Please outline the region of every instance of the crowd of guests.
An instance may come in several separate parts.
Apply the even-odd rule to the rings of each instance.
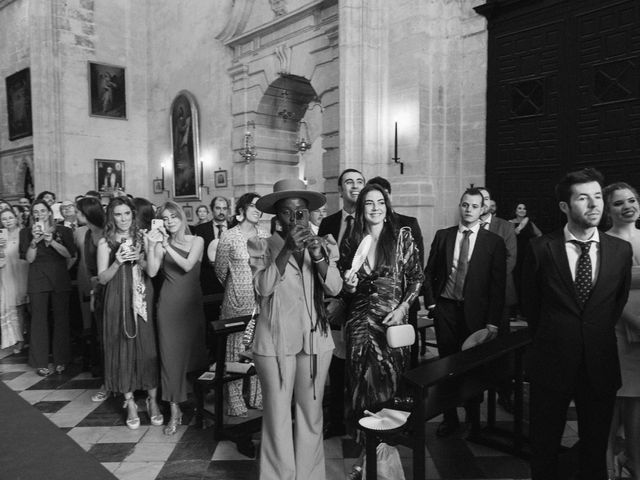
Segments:
[[[528,323],[533,341],[526,359],[526,373],[531,384],[530,427],[532,478],[543,480],[558,478],[560,444],[570,402],[575,400],[579,429],[579,479],[617,478],[624,464],[631,472],[640,472],[640,318],[640,230],[636,228],[640,207],[637,191],[622,182],[603,187],[603,177],[591,168],[567,174],[555,187],[559,206],[567,221],[563,228],[544,236],[520,202],[509,219],[499,218],[488,188],[469,188],[460,195],[458,223],[434,233],[431,249],[425,250],[417,219],[398,214],[393,208],[390,182],[378,176],[367,181],[359,170],[347,169],[337,179],[343,208],[327,216],[325,195],[309,190],[301,180],[284,179],[275,183],[270,194],[245,193],[235,203],[235,215],[230,215],[230,201],[220,196],[196,209],[196,224],[188,225],[182,207],[170,201],[156,208],[145,199],[116,195],[105,209],[93,192],[60,205],[56,222],[55,195],[46,191],[27,207],[0,202],[0,256],[2,347],[20,350],[29,331],[29,362],[41,376],[64,372],[71,359],[69,332],[70,269],[75,265],[84,328],[95,330],[104,386],[93,400],[100,401],[112,393],[123,394],[127,426],[133,430],[141,424],[134,392],[144,391],[151,424],[164,426],[165,435],[174,434],[182,419],[180,406],[188,397],[187,372],[208,368],[204,318],[231,318],[252,314],[252,330],[227,337],[227,362],[251,357],[258,376],[227,383],[225,391],[226,414],[246,417],[249,408],[263,409],[260,478],[325,480],[323,438],[348,433],[361,443],[356,421],[369,412],[396,405],[402,394],[401,375],[416,363],[409,346],[391,348],[385,333],[390,326],[415,323],[422,295],[428,316],[433,319],[440,358],[459,353],[468,337],[482,333],[481,342],[508,334],[516,311]],[[439,438],[454,434],[462,425],[452,405],[436,431]],[[220,294],[221,311],[207,312],[202,295]],[[466,404],[466,422],[477,426],[479,398]],[[510,386],[498,391],[504,408],[510,410]],[[328,380],[330,399],[327,419],[323,418],[323,398]],[[362,478],[362,457],[348,476],[352,480]],[[615,445],[622,430],[626,443],[622,453]],[[272,215],[270,232],[264,228],[263,214]],[[598,231],[604,213],[611,228]],[[53,326],[52,352],[49,348],[49,321]]]

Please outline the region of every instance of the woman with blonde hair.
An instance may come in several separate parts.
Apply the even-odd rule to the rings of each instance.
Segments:
[[[182,414],[179,404],[187,400],[187,372],[205,367],[207,363],[207,357],[205,345],[205,324],[202,293],[199,279],[204,243],[201,237],[191,235],[182,207],[173,202],[167,202],[157,210],[156,216],[163,221],[163,225],[152,229],[145,235],[150,245],[149,266],[152,276],[161,269],[164,279],[158,298],[158,337],[161,366],[162,399],[170,403],[171,417],[164,429],[166,436],[175,434],[182,420]]]

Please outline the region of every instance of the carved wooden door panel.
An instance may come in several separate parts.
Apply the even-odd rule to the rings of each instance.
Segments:
[[[530,213],[544,232],[561,225],[562,219],[553,192],[554,183],[567,171],[588,166],[599,168],[609,182],[624,179],[640,188],[640,3],[635,0],[616,1],[586,0],[578,2],[553,0],[533,2],[504,2],[497,0],[477,9],[489,18],[488,104],[487,111],[487,183],[498,203],[499,215],[511,219],[516,203],[526,203]]]

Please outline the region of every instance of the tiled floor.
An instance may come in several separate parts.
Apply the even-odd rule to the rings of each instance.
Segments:
[[[0,351],[0,379],[40,411],[101,462],[121,480],[188,479],[257,480],[257,462],[238,453],[233,443],[213,440],[212,428],[198,429],[193,424],[193,416],[188,406],[184,407],[184,424],[175,436],[168,437],[162,434],[162,427],[150,426],[143,399],[138,399],[142,425],[139,430],[131,431],[125,426],[121,398],[110,398],[101,403],[93,403],[90,398],[100,385],[100,381],[72,366],[64,375],[41,378],[27,365],[25,354],[13,355],[6,351]],[[526,462],[491,449],[466,442],[462,435],[446,439],[438,439],[435,435],[438,421],[427,423],[427,479],[520,479],[529,477],[529,469]],[[350,469],[359,450],[347,437],[325,440],[327,480],[343,480]],[[412,479],[410,450],[400,447],[400,454],[407,479]],[[575,441],[575,422],[569,421],[565,433],[565,441],[569,445]],[[499,410],[497,420],[507,420],[508,416]]]

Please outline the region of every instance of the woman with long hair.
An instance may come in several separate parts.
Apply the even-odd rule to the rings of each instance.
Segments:
[[[224,287],[224,295],[220,319],[227,319],[244,315],[250,315],[256,311],[256,301],[247,246],[248,240],[252,238],[267,238],[271,235],[259,228],[259,223],[262,213],[256,207],[256,201],[261,197],[257,193],[251,192],[241,196],[236,204],[235,226],[222,234],[217,250],[215,264],[215,270],[217,278]],[[243,378],[226,384],[227,414],[231,416],[245,416],[248,411],[243,396]],[[239,354],[246,350],[243,340],[243,331],[227,336],[226,361],[240,361]],[[249,382],[249,406],[253,408],[262,408],[262,397],[258,378],[254,375]]]
[[[385,190],[377,184],[371,184],[362,189],[357,199],[354,225],[351,235],[343,244],[341,255],[342,269],[350,269],[358,246],[368,234],[372,240],[366,259],[359,269],[346,276],[344,290],[349,300],[346,327],[347,355],[347,389],[350,400],[349,411],[351,419],[355,421],[363,415],[364,410],[377,410],[393,401],[398,392],[401,375],[409,365],[410,347],[392,348],[387,345],[386,330],[389,326],[407,324],[409,307],[417,297],[424,277],[418,252],[409,227],[400,228],[389,197]],[[359,478],[361,474],[361,465],[356,464],[350,478]]]
[[[157,217],[164,221],[161,227],[152,229],[145,235],[150,246],[149,255],[149,271],[153,276],[161,268],[164,279],[159,295],[158,306],[158,337],[161,366],[162,399],[170,403],[171,417],[164,429],[164,435],[174,435],[182,420],[180,404],[187,400],[187,372],[207,366],[207,357],[205,343],[205,324],[202,293],[199,279],[204,243],[201,237],[191,235],[182,207],[173,202],[167,202],[157,210]]]
[[[25,328],[28,298],[27,293],[27,285],[29,264],[19,256],[19,243],[20,231],[19,220],[13,210],[5,210],[0,213],[0,229],[4,229],[4,233],[0,238],[0,323],[1,349],[14,345],[13,352],[17,354],[21,351],[23,343],[23,333]]]
[[[514,281],[519,299],[521,295],[521,285],[522,267],[528,243],[531,239],[542,235],[543,234],[528,215],[527,206],[523,203],[518,203],[515,209],[515,217],[509,220],[514,226],[517,242],[517,249],[516,262],[513,273]]]
[[[618,390],[607,454],[607,462],[611,478],[621,478],[621,467],[626,466],[632,473],[631,478],[638,479],[640,474],[640,229],[635,227],[640,215],[640,200],[635,189],[626,183],[620,182],[606,187],[603,192],[604,196],[605,210],[611,220],[612,226],[606,233],[628,241],[632,245],[633,259],[631,287],[627,303],[615,328],[622,378],[622,387]],[[625,442],[625,450],[614,457],[614,450],[617,431],[620,425],[624,426]]]
[[[103,314],[103,287],[98,280],[97,249],[100,239],[104,236],[105,213],[98,198],[91,197],[83,197],[77,201],[77,216],[79,223],[87,228],[79,240],[80,262],[78,270],[78,279],[86,277],[89,287],[89,313],[90,323],[88,327],[91,332],[90,336],[91,340],[87,354],[93,366],[92,370],[94,374],[102,376],[104,371],[103,362],[103,324],[102,320]],[[92,396],[92,401],[103,401],[106,397],[106,390],[102,388]]]
[[[156,335],[152,312],[153,289],[149,276],[147,259],[148,245],[144,245],[135,220],[135,209],[130,199],[124,195],[112,199],[107,209],[104,236],[97,245],[97,268],[99,281],[104,287],[103,330],[104,352],[104,378],[106,391],[124,393],[125,400],[123,408],[127,411],[126,426],[131,429],[139,429],[140,421],[133,393],[136,389],[149,392],[146,403],[149,416],[153,425],[162,425],[164,421],[156,400],[158,377],[158,362],[156,344]]]
[[[75,255],[75,247],[71,229],[54,223],[52,208],[43,200],[37,200],[31,205],[32,227],[20,230],[20,258],[25,259],[29,262],[28,289],[31,307],[31,330],[29,356],[29,361],[40,376],[47,376],[53,372],[48,366],[49,344],[49,305],[53,313],[53,357],[56,373],[63,374],[70,357],[69,296],[72,288],[71,281],[67,268],[67,260]]]

